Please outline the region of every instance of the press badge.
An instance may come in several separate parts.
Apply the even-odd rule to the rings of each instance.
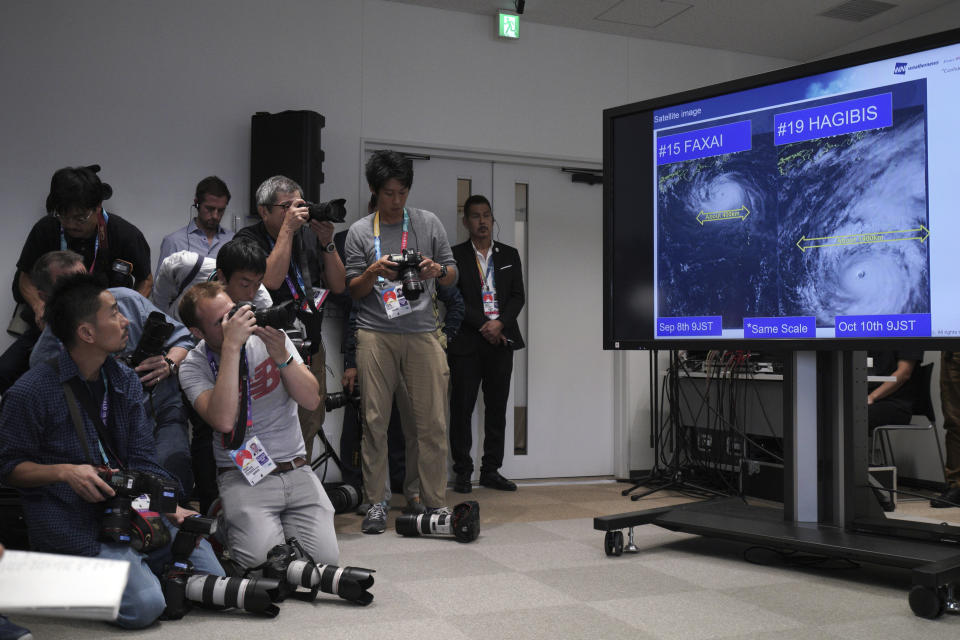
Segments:
[[[387,315],[388,319],[394,319],[402,316],[411,313],[412,309],[403,294],[402,285],[398,283],[391,283],[378,290]]]
[[[320,311],[328,295],[329,290],[325,289],[317,289],[313,289],[314,297],[314,308],[318,311]]]
[[[495,293],[494,291],[488,290],[484,290],[482,293],[483,309],[485,316],[491,319],[495,319],[499,318],[499,308]]]
[[[244,477],[251,486],[255,485],[274,470],[277,466],[263,446],[258,437],[254,436],[246,443],[244,447],[230,452],[231,459],[242,473]]]

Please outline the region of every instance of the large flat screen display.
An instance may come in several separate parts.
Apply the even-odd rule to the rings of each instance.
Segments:
[[[959,30],[610,110],[604,112],[605,238],[605,348],[733,346],[792,349],[857,348],[878,345],[937,348],[960,336],[960,34]]]

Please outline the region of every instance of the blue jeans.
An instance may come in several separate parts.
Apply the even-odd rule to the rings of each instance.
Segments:
[[[180,482],[185,500],[190,498],[194,482],[186,413],[174,377],[161,382],[152,394],[144,396],[144,407],[155,433],[158,459],[161,466],[170,473]]]
[[[128,545],[112,543],[101,543],[98,557],[109,559],[124,560],[130,563],[130,567],[127,584],[123,593],[116,624],[124,628],[137,629],[149,626],[163,613],[166,605],[160,582],[158,577],[172,558],[170,544],[149,554],[140,553]],[[193,565],[196,573],[224,576],[225,573],[208,542],[204,540],[191,554],[189,558]],[[178,529],[171,524],[167,523],[172,538],[176,536]]]

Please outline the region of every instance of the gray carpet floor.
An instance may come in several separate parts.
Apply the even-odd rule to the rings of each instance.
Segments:
[[[914,638],[952,640],[960,636],[960,617],[944,616],[934,622],[914,617],[907,602],[910,572],[866,565],[851,569],[835,561],[821,568],[787,567],[775,553],[750,552],[742,545],[671,532],[650,525],[635,529],[640,553],[613,558],[604,555],[602,534],[592,529],[592,517],[581,513],[589,504],[602,505],[596,515],[636,510],[645,506],[618,497],[622,485],[609,483],[593,485],[523,486],[515,495],[478,490],[470,496],[481,503],[482,536],[470,545],[444,539],[402,538],[390,529],[380,537],[358,534],[359,516],[337,517],[342,563],[376,569],[375,602],[363,608],[327,595],[313,603],[286,601],[276,619],[257,618],[245,613],[195,610],[181,621],[160,623],[138,632],[121,631],[103,623],[20,616],[15,620],[31,629],[37,639],[70,639],[116,637],[168,639],[185,638],[361,638],[434,637],[446,640],[477,639],[637,638],[706,640],[716,638],[790,640],[857,638],[872,640]],[[560,519],[523,520],[516,505],[537,496],[571,507]],[[680,499],[660,497],[650,507]]]

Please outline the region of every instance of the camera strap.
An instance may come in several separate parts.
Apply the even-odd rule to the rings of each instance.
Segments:
[[[100,415],[95,409],[91,410],[93,399],[81,380],[76,376],[62,384],[68,410],[87,459],[93,467],[99,464],[91,453],[88,443],[80,411],[80,405],[77,399],[79,390],[79,396],[86,401],[84,409],[98,433],[98,445],[103,463],[109,466],[111,457],[115,460],[119,468],[123,470],[124,466],[111,445],[112,440],[107,433]],[[105,393],[101,409],[105,417],[109,406],[107,381],[104,376]],[[47,362],[59,376],[59,358],[52,358]]]
[[[373,222],[373,231],[376,260],[380,261],[382,254],[380,236],[380,215],[378,210],[374,215]],[[408,235],[410,223],[410,218],[406,208],[403,208],[403,218],[401,238],[401,253],[407,248],[408,240]],[[382,276],[378,276],[378,283],[382,284],[385,280]]]
[[[251,395],[246,347],[241,348],[241,356],[239,366],[239,400],[238,417],[233,429],[230,433],[220,433],[222,446],[228,450],[234,450],[244,446],[246,433],[252,428],[252,399]],[[218,376],[219,368],[211,351],[207,347],[206,356],[215,380]]]

